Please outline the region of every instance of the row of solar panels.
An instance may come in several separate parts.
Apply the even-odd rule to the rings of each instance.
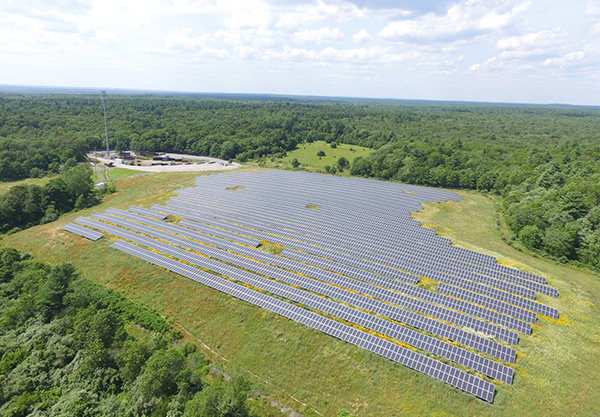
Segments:
[[[342,219],[337,228],[331,228],[336,223],[330,219],[326,222],[316,214],[306,215],[313,210],[292,211],[288,208],[278,209],[276,203],[270,204],[248,200],[236,201],[234,210],[232,207],[232,201],[219,202],[214,199],[207,199],[203,197],[190,201],[196,210],[202,210],[213,215],[228,215],[234,217],[246,218],[251,217],[259,221],[283,227],[290,227],[304,233],[315,233],[315,224],[319,225],[321,231],[321,238],[325,235],[333,235],[341,239],[348,238],[360,242],[376,240],[376,246],[409,250],[412,248],[421,254],[423,250],[423,243],[407,239],[399,232],[391,232],[389,226],[385,225],[369,230],[365,230],[362,223],[348,225],[348,218]],[[428,250],[434,245],[442,248],[438,255],[466,261],[478,262],[485,265],[487,271],[491,268],[507,273],[513,270],[497,264],[489,264],[489,262],[495,262],[495,258],[448,245],[449,240],[429,241]],[[171,204],[185,203],[185,197],[172,199]],[[545,282],[544,278],[538,277],[534,279]],[[247,212],[240,211],[240,207],[245,207]],[[344,232],[343,228],[352,230]]]
[[[354,297],[353,301],[358,302],[361,307],[412,326],[477,349],[485,353],[511,363],[515,362],[516,352],[512,349],[464,331],[406,310],[400,309],[367,297]],[[333,282],[335,287],[343,277],[332,274],[336,279],[326,276],[328,272],[284,258],[268,254],[238,245],[238,247],[211,241],[216,248],[220,246],[229,251],[234,251],[243,256],[304,274],[308,273],[325,282]],[[77,222],[114,235],[121,238],[156,249],[159,243],[154,243],[152,239],[130,231],[137,226],[116,220],[104,215],[94,215],[110,223],[119,222],[127,229],[85,218],[77,218]],[[396,294],[389,294],[385,297],[378,294],[376,286],[371,289],[361,289],[363,293],[397,304],[404,298],[403,307],[413,308],[417,312],[433,314],[441,312],[441,318],[451,322],[457,321],[459,325],[470,327],[469,317],[459,315],[448,317],[453,312],[423,303],[418,303],[409,298],[400,297]],[[206,246],[198,245],[192,240],[184,240],[179,237],[188,234],[176,229],[172,231],[178,235],[169,239],[180,246],[202,253],[208,250]],[[162,241],[170,235],[155,233]],[[357,290],[360,283],[358,280],[353,288]],[[140,232],[148,232],[148,229],[142,228]],[[345,298],[352,295],[345,294]]]
[[[226,209],[225,207],[215,210],[214,206],[216,204],[212,199],[210,202],[205,200],[195,200],[183,199],[180,197],[175,198],[177,199],[172,200],[171,204],[179,204],[183,205],[187,202],[188,205],[191,204],[196,208],[200,205],[210,205],[209,207],[205,207],[204,210],[209,210],[216,214],[223,214]],[[541,283],[545,283],[545,279],[531,275],[526,278],[532,279],[536,282]],[[383,232],[383,236],[381,230],[377,230],[374,232],[380,241],[382,237],[386,237],[385,236],[385,232]],[[300,231],[307,233],[313,232],[314,234],[314,229],[312,230],[300,227]],[[231,213],[235,217],[240,217],[244,218],[244,216],[236,212]],[[258,219],[263,222],[267,222],[270,220],[263,218]],[[363,233],[354,233],[354,237],[359,237]],[[442,249],[443,252],[447,251],[445,245]],[[479,268],[478,272],[486,272]],[[297,225],[292,227],[296,228],[294,229],[299,229]],[[541,289],[541,291],[549,291],[546,289]],[[525,281],[525,286],[530,284]],[[521,279],[517,279],[517,282],[522,281]],[[289,226],[278,224],[284,227]],[[281,217],[281,212],[278,216]],[[421,229],[424,230],[430,230],[428,229]],[[295,220],[297,221],[297,216]]]
[[[346,192],[347,197],[354,197],[358,200],[366,198],[375,193],[383,193],[390,198],[386,200],[382,199],[379,200],[382,205],[400,203],[404,200],[408,201],[412,199],[419,202],[426,201],[436,202],[450,200],[457,201],[461,199],[456,193],[444,190],[377,181],[356,178],[324,177],[318,174],[290,172],[274,172],[263,171],[259,172],[240,172],[232,173],[226,177],[213,177],[207,180],[203,178],[197,178],[196,185],[224,184],[231,185],[235,180],[242,181],[237,184],[244,184],[253,183],[264,188],[264,192],[268,193],[271,186],[281,184],[300,186],[308,190],[327,191],[333,189],[337,191]]]
[[[184,264],[124,242],[116,242],[113,247],[184,276],[245,301],[263,308],[370,351],[406,366],[431,376],[472,394],[489,402],[493,401],[495,388],[494,384],[438,361],[386,340],[349,326],[269,296],[259,292],[214,276]]]
[[[414,186],[409,186],[402,184],[377,182],[369,180],[341,178],[331,178],[325,183],[318,178],[314,180],[331,187],[333,182],[338,189],[343,182],[348,184],[348,191],[352,191],[352,199],[356,198],[359,190],[363,194],[367,191],[376,189],[386,193],[398,189],[409,189],[417,192],[418,201],[433,201],[432,197],[428,199],[421,197],[428,193],[441,194],[440,200],[444,200],[449,199],[458,200],[457,196],[453,193],[441,190],[437,190]],[[303,193],[307,185],[305,177],[311,178],[318,174],[283,173],[262,172],[258,173],[238,173],[215,177],[206,177],[198,178],[197,183],[202,185],[202,190],[206,189],[209,184],[213,181],[219,180],[219,184],[224,186],[220,190],[238,181],[258,180],[262,182],[269,179],[277,183],[282,183],[282,176],[288,184],[290,179],[294,178],[299,178],[299,182],[302,187]],[[526,272],[506,267],[495,263],[495,258],[487,255],[483,255],[482,259],[491,264],[495,270],[513,274],[528,279],[536,280],[542,278]],[[382,202],[394,200],[393,198],[377,199],[377,205],[381,205]],[[366,189],[358,189],[357,186],[360,182],[365,184]],[[411,198],[410,194],[405,194],[400,197],[407,198]],[[268,191],[269,187],[262,186]],[[460,250],[468,253],[471,251]],[[340,198],[337,194],[335,198]],[[231,194],[227,196],[230,198]],[[263,196],[260,198],[267,198]]]
[[[490,281],[525,289],[534,292],[491,275],[491,271],[503,278],[520,282],[510,268],[497,268],[489,256],[479,256],[472,252],[450,246],[430,231],[425,233],[426,246],[413,240],[423,228],[403,225],[414,234],[394,247],[394,236],[390,236],[386,244],[371,242],[384,226],[371,216],[364,234],[352,229],[353,222],[335,213],[339,208],[332,202],[329,213],[298,208],[286,214],[284,202],[266,207],[248,198],[261,193],[224,192],[232,183],[228,180],[198,182],[204,190],[211,189],[214,199],[186,190],[164,207],[156,206],[149,209],[131,208],[128,212],[110,209],[104,214],[93,214],[93,219],[79,218],[75,222],[96,229],[251,286],[308,307],[313,310],[368,329],[456,363],[506,383],[512,383],[513,369],[470,351],[468,347],[508,363],[515,363],[516,353],[514,349],[461,328],[466,327],[512,344],[517,344],[518,335],[513,329],[529,335],[537,313],[558,317],[557,311],[532,300],[489,286]],[[469,378],[444,377],[434,360],[433,376],[460,387],[489,401],[493,399],[493,386],[477,384],[464,384]],[[255,250],[261,240],[286,246],[280,257]],[[414,285],[423,271],[441,282],[435,292]],[[156,220],[165,218],[167,214],[185,218],[177,225]],[[346,190],[366,187],[365,183],[345,182]],[[417,249],[440,251],[440,260]],[[289,182],[275,186],[275,192],[291,187]],[[180,268],[181,262],[166,258],[172,264],[173,270]],[[260,186],[270,188],[277,177],[270,173],[271,182]],[[530,276],[522,277],[531,285],[544,285],[532,280]],[[313,184],[309,188],[320,193],[324,188]],[[382,354],[376,339],[374,347],[374,352]],[[311,180],[322,181],[322,177],[310,175]],[[365,210],[354,207],[354,211],[364,214]],[[426,369],[419,362],[414,369]],[[246,183],[251,190],[255,180]],[[412,206],[409,201],[400,211]],[[292,196],[285,195],[286,201],[292,201]],[[242,196],[227,200],[232,194]],[[415,195],[402,193],[414,200]],[[238,208],[228,210],[232,203]]]
[[[170,245],[158,243],[154,239],[146,238],[140,235],[141,239],[149,241],[149,247],[180,259],[240,281],[252,286],[286,298],[358,325],[378,332],[416,347],[433,353],[481,372],[491,377],[507,383],[512,383],[513,373],[512,369],[475,354],[451,344],[414,331],[394,323],[331,301],[274,281],[265,279],[225,264],[220,264],[216,261],[194,255]],[[281,279],[288,278],[288,283],[295,285],[306,285],[300,277],[294,279],[291,274],[281,270],[272,269],[265,271],[269,267],[257,263],[258,267],[249,265],[241,265],[270,276]],[[208,255],[220,256],[213,251],[208,250]],[[232,261],[227,258],[227,252],[220,251],[226,260]],[[309,286],[308,290],[318,290]],[[154,257],[159,256],[148,251]],[[320,285],[316,280],[314,285]]]
[[[339,190],[341,184],[346,183],[348,187],[346,190],[352,192],[352,199],[357,198],[357,194],[364,194],[366,191],[377,189],[385,193],[398,189],[410,190],[418,193],[414,196],[408,195],[400,195],[403,199],[416,198],[419,202],[424,201],[434,201],[432,197],[422,198],[427,194],[438,194],[438,201],[445,200],[458,200],[457,196],[453,193],[445,191],[401,184],[376,182],[369,180],[341,178],[332,178],[326,183],[316,178],[316,182],[324,185],[320,191],[326,190],[327,186],[331,187],[333,182]],[[316,174],[309,174],[307,175],[295,173],[287,173],[280,175],[279,173],[259,172],[261,173],[237,173],[233,175],[222,176],[219,178],[214,177],[209,180],[219,180],[222,185],[227,186],[236,181],[260,181],[263,185],[263,189],[269,190],[272,183],[282,183],[282,177],[287,177],[285,183],[289,184],[289,180],[293,178],[297,179],[298,186],[302,187],[303,193],[306,188],[306,177],[311,177]],[[498,265],[499,269],[512,273],[523,278],[536,280],[541,277],[526,272]],[[377,199],[377,205],[382,205],[383,202],[390,201],[396,202],[395,198]],[[202,185],[204,189],[209,182],[204,178],[198,178],[197,183]],[[271,184],[265,185],[265,180],[272,180]],[[357,188],[358,184],[364,184],[364,188]],[[489,257],[491,262],[497,262],[491,257]],[[290,189],[288,184],[287,188]]]
[[[369,263],[379,264],[377,268],[385,270],[387,274],[395,278],[402,279],[396,271],[392,271],[390,267],[408,272],[416,276],[422,276],[447,282],[454,276],[485,284],[498,289],[532,299],[536,296],[533,288],[548,295],[557,296],[557,291],[553,288],[521,278],[510,276],[505,276],[506,281],[479,274],[459,268],[458,262],[443,258],[437,264],[415,256],[410,257],[411,263],[401,260],[406,259],[406,255],[393,257],[390,251],[384,251],[385,255],[379,255],[361,248],[354,248],[348,244],[335,242],[291,231],[287,228],[267,226],[260,222],[219,215],[218,219],[211,214],[203,214],[201,210],[194,209],[192,204],[181,205],[174,203],[169,203],[166,209],[154,205],[154,209],[160,210],[184,217],[193,214],[196,220],[211,222],[217,222],[223,227],[235,228],[237,232],[247,234],[251,231],[244,231],[241,227],[259,230],[261,240],[269,241],[346,263],[351,261],[353,265],[367,269],[375,267]],[[362,259],[361,265],[356,265],[357,261],[346,257],[349,255],[353,258]],[[452,265],[443,265],[444,260]],[[237,225],[227,225],[233,222]],[[341,260],[345,255],[347,260]],[[254,232],[255,237],[260,237]]]
[[[514,350],[501,345],[487,344],[477,338],[468,337],[461,331],[451,331],[446,326],[438,325],[417,315],[408,317],[397,308],[383,304],[380,300],[458,325],[470,328],[502,338],[510,343],[516,344],[518,335],[469,316],[419,300],[418,298],[450,298],[407,284],[399,290],[407,296],[367,284],[280,256],[272,255],[229,242],[216,240],[177,226],[166,223],[154,230],[143,225],[155,223],[150,220],[136,219],[139,223],[133,223],[126,220],[101,214],[94,214],[93,217],[110,224],[100,223],[92,219],[78,218],[76,222],[137,243],[148,245],[148,238],[140,237],[132,232],[145,234],[199,252],[206,250],[206,246],[198,245],[200,241],[258,261],[303,274],[310,277],[378,299],[376,300],[366,299],[361,306],[393,318],[397,320],[478,349],[483,352],[508,362],[514,363],[516,354]],[[171,235],[160,230],[168,230]],[[112,226],[108,224],[118,225],[119,227]],[[126,216],[133,217],[123,212]]]
[[[490,297],[502,298],[498,302],[505,304],[513,304],[522,309],[526,309],[543,314],[550,317],[557,318],[559,313],[555,310],[539,303],[515,296],[504,291],[485,286],[474,282],[446,275],[436,277],[441,280],[488,296],[480,299],[481,304],[492,308]],[[292,251],[291,249],[285,249],[284,254],[302,260],[312,258],[313,262],[320,262],[321,266],[326,262],[329,266],[336,264],[338,268],[333,272],[340,272],[340,268],[353,268],[350,277],[359,274],[371,273],[369,269],[379,269],[380,273],[388,272],[389,276],[409,282],[416,283],[415,276],[393,269],[387,269],[375,264],[369,265],[365,262],[358,261],[333,252],[328,252],[329,257],[321,251],[322,258],[318,258],[305,252]],[[243,234],[252,234],[265,240],[278,242],[283,246],[295,246],[308,251],[320,251],[312,247],[295,242],[290,243],[282,237],[263,234],[253,230],[248,230],[238,226],[219,221],[210,217],[204,217],[185,210],[179,210],[158,206],[153,206],[154,208],[176,216],[190,218],[194,220],[215,223],[222,227],[237,231]],[[193,228],[198,227],[199,223],[191,223],[184,220],[180,224]],[[338,261],[344,261],[347,263],[333,263],[327,258],[334,258]],[[533,322],[531,317],[529,319],[519,316],[517,317]],[[350,264],[358,265],[358,268],[350,267]]]
[[[350,238],[355,245],[360,245],[367,239],[371,241],[376,238],[378,243],[374,246],[398,252],[408,252],[412,254],[423,254],[423,244],[406,241],[398,242],[398,234],[392,235],[395,242],[390,241],[388,246],[382,241],[391,233],[388,231],[374,230],[368,234],[363,231],[356,231],[354,226],[350,234],[345,234],[339,230],[315,231],[314,227],[310,227],[298,224],[300,216],[295,213],[290,219],[290,212],[274,212],[272,204],[260,207],[260,213],[271,212],[270,218],[250,212],[242,213],[238,209],[232,210],[227,208],[227,204],[232,205],[230,201],[219,206],[219,202],[213,200],[197,199],[192,201],[186,200],[197,210],[201,207],[204,212],[214,215],[228,215],[232,218],[246,219],[251,216],[257,221],[277,226],[290,228],[302,233],[313,234],[323,238],[334,239],[338,242]],[[493,270],[487,265],[483,267],[467,264],[473,271],[500,279],[505,278],[509,271],[515,272],[498,264]],[[461,248],[449,247],[445,244],[435,253],[435,257],[463,258],[466,253],[473,256],[474,252],[460,251]],[[545,285],[545,278],[530,275],[525,277]],[[177,197],[170,203],[185,205],[186,199]],[[241,204],[251,209],[250,201],[246,200],[238,204],[236,201],[236,207]],[[276,217],[280,219],[285,216],[289,218],[286,223],[272,219]],[[472,261],[482,261],[487,257],[474,256]],[[428,250],[433,248],[429,241]],[[326,226],[331,226],[331,222],[326,222]],[[461,262],[463,269],[465,263]],[[372,246],[370,250],[376,250]]]
[[[405,333],[401,338],[399,332],[397,335],[400,340],[417,347],[422,348],[429,345],[429,350],[437,354],[464,365],[470,364],[472,368],[499,380],[506,382],[512,381],[512,369],[490,361],[485,358],[473,354],[463,349],[456,351],[456,347],[442,349],[445,345],[435,347],[440,341],[428,336],[426,340],[423,335],[414,333],[407,336]],[[171,228],[180,235],[181,231],[179,227],[170,224],[149,219],[142,216],[138,216],[115,210],[111,210],[113,215],[105,215],[97,214],[93,216],[103,220],[115,224],[120,223],[121,226],[125,226],[129,230],[136,229],[140,232],[151,233],[159,238],[167,238],[171,240],[181,239],[176,234],[167,235],[159,233],[158,229],[153,230],[147,226],[143,226],[141,222],[150,224],[155,223],[155,226],[160,226],[164,228]],[[179,255],[179,259],[190,261],[189,257],[186,259],[185,253],[181,252],[181,248],[173,252],[166,251],[172,256]],[[140,223],[131,221],[116,217],[118,214],[140,221]],[[162,247],[154,246],[152,249],[165,251],[165,250],[166,245],[161,243]],[[213,270],[218,270],[219,268],[212,264],[203,266]],[[84,219],[78,219],[78,221],[89,224],[95,221]],[[157,241],[138,234],[139,238],[147,239],[150,241]],[[234,270],[220,271],[223,272],[228,272],[228,275],[233,275]],[[496,365],[483,365],[478,362],[493,363]],[[273,271],[269,271],[269,275],[278,275]],[[347,298],[342,300],[346,302],[352,302]],[[329,310],[325,312],[331,315],[332,311]],[[366,325],[365,321],[357,324]],[[346,293],[351,296],[355,295],[350,292]],[[291,282],[297,285],[301,282]],[[215,256],[214,252],[207,255],[210,255]],[[372,316],[372,321],[377,317]],[[448,346],[454,346],[450,344],[445,344]],[[499,370],[494,368],[500,366]],[[206,245],[202,249],[206,250]],[[474,357],[480,358],[482,359],[474,359]],[[247,267],[250,265],[241,265]],[[250,268],[255,270],[258,268]],[[308,288],[314,290],[316,288]],[[383,334],[390,335],[384,332]],[[237,263],[244,263],[239,261]],[[514,358],[511,362],[514,362]]]

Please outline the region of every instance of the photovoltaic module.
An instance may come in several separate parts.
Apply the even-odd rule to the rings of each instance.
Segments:
[[[530,335],[539,315],[557,319],[558,311],[535,300],[538,293],[557,298],[558,292],[548,284],[545,278],[499,264],[494,257],[454,246],[449,240],[411,218],[411,213],[421,209],[423,203],[460,200],[454,192],[395,183],[308,173],[273,171],[241,172],[197,177],[195,187],[182,190],[164,206],[131,207],[127,210],[109,209],[86,218],[80,217],[62,229],[93,240],[108,235],[118,238],[111,246],[124,252],[360,347],[438,379],[492,403],[497,382],[512,384],[517,354],[515,347],[520,337]],[[266,253],[256,248],[269,243],[279,248],[279,254]],[[168,216],[178,219],[177,224],[164,221]]]

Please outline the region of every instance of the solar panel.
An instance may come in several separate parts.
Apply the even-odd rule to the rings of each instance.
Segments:
[[[203,284],[296,321],[373,352],[399,363],[441,380],[490,402],[493,401],[495,386],[491,383],[394,343],[295,306],[249,288],[219,278],[184,264],[124,242],[120,241],[111,245],[115,248],[197,281]]]
[[[381,315],[440,336],[476,349],[482,352],[510,363],[515,363],[516,352],[512,349],[497,343],[425,316],[418,315],[410,311],[396,308],[392,306],[367,299],[359,299],[356,294],[348,293],[340,298],[340,291],[334,288],[329,291],[335,291],[338,298],[375,312]],[[91,227],[158,251],[173,253],[170,250],[177,250],[180,257],[189,256],[178,249],[173,249],[154,239],[131,231],[95,220],[79,217],[76,221]],[[186,244],[185,240],[175,236],[172,242],[184,247],[188,247],[199,253],[236,264],[244,265],[239,259],[234,261],[229,252],[221,252],[214,248],[193,244]],[[268,263],[275,259],[283,263],[286,259],[239,246],[242,255]],[[300,271],[297,267],[291,269]]]
[[[134,213],[139,214],[150,217],[160,220],[163,220],[167,218],[167,216],[161,213],[159,213],[155,211],[134,206],[128,207],[128,211]]]
[[[537,319],[536,313],[495,299],[478,294],[459,288],[448,285],[444,283],[440,283],[436,290],[439,293],[448,295],[455,298],[475,303],[512,316],[530,323],[535,323]]]
[[[489,401],[493,399],[494,385],[466,372],[458,379],[452,363],[505,383],[512,384],[513,370],[505,364],[516,363],[516,350],[506,344],[517,344],[520,333],[530,335],[538,314],[557,319],[558,311],[535,301],[536,292],[555,297],[559,294],[544,278],[498,264],[494,257],[453,246],[449,240],[411,218],[411,211],[420,210],[422,203],[461,199],[452,192],[362,179],[334,177],[302,172],[261,171],[197,177],[196,186],[181,190],[165,205],[144,209],[133,206],[127,211],[112,209],[74,220],[75,227],[94,233],[107,233],[132,243],[116,243],[115,247],[196,280],[211,280],[210,286],[274,311],[287,311],[286,316],[460,387]],[[266,253],[256,249],[262,241],[282,246],[281,255]],[[163,221],[168,215],[183,218],[176,224]],[[309,210],[309,205],[318,206],[318,210]],[[441,357],[447,364],[435,360]]]
[[[84,227],[82,227],[72,223],[68,223],[61,228],[61,229],[78,235],[93,241],[96,241],[103,237],[103,234],[89,229]]]
[[[467,366],[506,383],[512,383],[513,371],[507,367],[474,354],[466,350],[369,314],[300,290],[294,287],[301,288],[368,309],[376,302],[365,297],[314,281],[305,279],[299,275],[216,249],[208,247],[203,248],[202,254],[206,256],[205,258],[165,244],[155,243],[151,248],[183,261],[234,279],[254,287],[320,310],[328,314],[376,331],[385,335]],[[229,263],[291,285],[291,287],[230,266]],[[218,259],[227,263],[221,263],[208,257]]]

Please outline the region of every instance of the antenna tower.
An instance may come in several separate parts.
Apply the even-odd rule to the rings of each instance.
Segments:
[[[103,103],[104,115],[105,128],[106,140],[106,156],[109,160],[110,158],[109,143],[108,130],[107,126],[106,105],[106,92],[107,91],[104,90],[100,91],[102,103]]]

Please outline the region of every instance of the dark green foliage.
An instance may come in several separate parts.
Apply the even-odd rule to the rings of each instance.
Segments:
[[[319,150],[317,153],[317,156],[321,157],[326,156],[326,154],[323,150]]]
[[[63,298],[66,294],[69,284],[76,276],[74,265],[68,264],[61,264],[53,267],[44,285],[39,289],[39,306],[46,310],[55,310],[63,307]]]
[[[56,219],[59,215],[75,209],[81,209],[93,206],[100,202],[101,194],[94,191],[91,168],[85,165],[78,165],[64,170],[59,176],[51,180],[43,187],[34,184],[13,186],[6,194],[0,196],[0,233],[16,228],[24,228],[39,224],[47,223]]]
[[[349,161],[343,156],[339,158],[337,162],[339,171],[342,171],[350,165]]]
[[[200,392],[190,401],[186,405],[184,417],[247,417],[249,413],[246,403],[249,387],[247,381],[241,377],[235,377],[228,383],[223,376],[219,375],[209,387]]]
[[[219,377],[210,385],[206,377],[211,367],[207,358],[191,343],[178,347],[173,347],[173,341],[167,334],[169,325],[157,314],[132,303],[116,293],[93,284],[78,275],[71,264],[62,264],[52,267],[32,260],[11,248],[0,249],[0,264],[4,272],[0,295],[0,416],[23,416],[31,414],[50,416],[173,416],[194,415],[194,398],[204,398],[211,401],[202,403],[202,408],[218,416],[247,416],[248,383],[242,377],[227,381]],[[124,324],[133,319],[138,326],[137,316],[161,331],[143,339],[137,339],[127,334]]]
[[[543,246],[544,241],[544,237],[542,231],[534,224],[528,225],[522,228],[519,234],[519,239],[522,243],[528,247],[532,248],[539,249]]]
[[[298,160],[297,158],[292,158],[290,162],[293,168],[298,168],[301,164]]]
[[[365,176],[367,177],[371,175],[372,168],[372,164],[369,160],[362,157],[358,157],[353,160],[349,171],[351,175],[360,176]]]

